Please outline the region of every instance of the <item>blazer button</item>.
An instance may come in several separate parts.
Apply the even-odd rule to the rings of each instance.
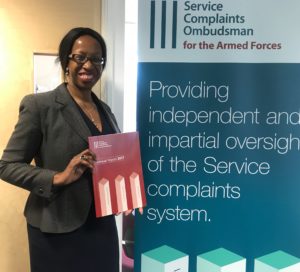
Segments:
[[[40,193],[38,194],[43,194],[44,192],[45,191],[41,188],[39,188],[38,192]]]

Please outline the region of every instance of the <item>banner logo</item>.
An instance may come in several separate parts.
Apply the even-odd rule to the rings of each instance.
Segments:
[[[178,1],[172,1],[172,6],[168,6],[165,0],[161,1],[151,0],[150,17],[150,48],[155,48],[156,43],[156,39],[159,39],[160,43],[159,45],[162,49],[166,48],[167,30],[167,25],[171,23],[171,30],[170,28],[171,36],[171,48],[175,49],[177,45],[177,19]],[[158,6],[159,2],[161,4],[160,11]],[[169,11],[171,16],[167,16]]]

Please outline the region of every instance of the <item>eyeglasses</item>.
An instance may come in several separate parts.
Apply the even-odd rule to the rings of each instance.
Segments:
[[[89,57],[85,55],[79,54],[71,54],[67,57],[70,59],[74,61],[78,64],[84,64],[89,60],[95,65],[99,66],[103,66],[105,62],[105,59],[103,57],[97,56],[91,56]]]

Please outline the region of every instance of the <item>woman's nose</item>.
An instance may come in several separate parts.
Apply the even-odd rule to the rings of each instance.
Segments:
[[[84,68],[89,68],[94,67],[94,65],[90,59],[88,59],[83,65]]]

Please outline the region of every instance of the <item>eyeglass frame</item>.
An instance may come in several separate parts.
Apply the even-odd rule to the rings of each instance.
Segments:
[[[83,65],[84,64],[88,61],[91,61],[92,64],[98,66],[102,66],[102,68],[105,64],[105,58],[102,57],[98,59],[102,60],[101,61],[101,63],[95,63],[93,59],[98,58],[98,56],[90,56],[90,57],[86,55],[82,54],[78,54],[74,53],[75,54],[71,54],[68,56],[69,60],[73,60],[75,63]],[[81,61],[78,61],[78,58],[76,61],[75,56],[81,56],[85,58]]]

